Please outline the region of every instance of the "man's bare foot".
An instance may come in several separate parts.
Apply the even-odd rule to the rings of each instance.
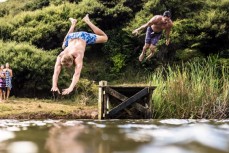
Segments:
[[[83,19],[83,21],[87,23],[90,22],[89,15],[87,13]]]
[[[76,24],[77,20],[73,18],[69,18],[69,19],[71,23],[72,24]]]
[[[143,58],[144,60],[145,55],[146,54],[142,52],[140,56],[139,57],[139,61],[142,62]]]

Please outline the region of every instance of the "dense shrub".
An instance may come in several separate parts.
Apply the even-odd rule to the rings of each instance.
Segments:
[[[22,43],[18,44],[19,43],[13,42],[8,43],[6,42],[0,41],[0,52],[1,54],[0,59],[0,63],[4,65],[7,61],[9,63],[13,71],[13,90],[15,95],[18,96],[42,96],[38,94],[46,94],[47,97],[47,91],[49,91],[51,86],[51,80],[53,72],[53,64],[55,60],[55,56],[50,53],[45,52],[31,45],[26,43]]]
[[[82,77],[98,81],[105,79],[109,81],[123,80],[122,76],[126,76],[130,70],[134,74],[140,74],[145,75],[149,72],[153,71],[160,65],[166,65],[169,63],[191,60],[196,57],[205,57],[210,54],[219,54],[222,58],[222,63],[228,63],[228,52],[229,34],[228,29],[229,17],[228,12],[229,4],[228,0],[221,0],[217,1],[213,0],[189,0],[185,1],[179,0],[117,0],[110,1],[104,0],[20,0],[20,4],[17,0],[10,0],[0,4],[0,39],[8,42],[13,41],[13,44],[24,45],[30,49],[20,49],[23,58],[27,57],[28,50],[41,50],[38,52],[52,52],[53,49],[56,53],[61,51],[61,45],[70,25],[68,18],[71,17],[78,19],[77,30],[85,30],[91,32],[87,25],[80,20],[88,13],[92,21],[108,35],[109,39],[107,43],[98,45],[98,44],[88,47],[85,56],[84,68],[82,72]],[[154,15],[162,14],[166,10],[172,11],[172,19],[175,23],[171,33],[171,44],[165,47],[165,40],[164,33],[158,44],[157,52],[151,61],[140,63],[138,61],[138,57],[144,44],[145,30],[138,36],[133,36],[131,32],[136,28],[147,22]],[[26,64],[21,65],[31,81],[34,76],[36,69],[27,70]],[[73,75],[66,70],[63,76],[68,77]],[[47,60],[45,55],[50,53],[39,53],[44,60]],[[26,81],[23,74],[16,80]],[[52,60],[49,61],[52,66],[55,64],[54,55]],[[9,57],[11,57],[11,51],[8,47],[9,53]],[[15,65],[21,61],[15,60]],[[63,86],[67,85],[63,81]],[[2,58],[2,51],[0,57]],[[141,73],[142,71],[147,73]]]

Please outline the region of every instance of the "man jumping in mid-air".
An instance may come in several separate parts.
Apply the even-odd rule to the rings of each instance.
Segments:
[[[171,19],[171,14],[168,10],[163,13],[163,17],[162,15],[157,15],[150,19],[147,23],[136,29],[132,32],[132,33],[136,35],[138,34],[140,30],[147,28],[145,40],[145,44],[142,51],[141,55],[139,56],[139,60],[141,63],[144,58],[146,53],[146,50],[149,48],[151,52],[146,58],[146,60],[150,59],[154,54],[156,47],[156,45],[160,38],[162,34],[162,31],[165,30],[166,34],[166,45],[169,45],[170,41],[170,39],[169,37],[171,29],[173,25],[173,23]]]
[[[73,32],[76,25],[77,20],[72,18],[68,18],[71,22],[71,26],[64,40],[62,47],[64,50],[58,55],[54,69],[53,79],[51,91],[60,93],[60,92],[57,85],[58,81],[58,77],[60,73],[62,66],[71,67],[73,64],[75,67],[75,71],[70,85],[68,89],[63,89],[62,95],[66,95],[73,91],[74,88],[79,80],[81,71],[83,64],[83,60],[85,49],[87,44],[101,43],[105,43],[108,39],[107,35],[100,29],[91,22],[87,14],[83,19],[84,22],[92,29],[94,33],[88,33],[83,31],[77,32]]]

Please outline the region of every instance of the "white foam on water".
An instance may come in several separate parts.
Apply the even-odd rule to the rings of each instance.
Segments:
[[[192,122],[195,120],[183,119],[167,119],[159,121],[160,123],[167,124],[178,125],[187,124]]]
[[[93,125],[99,128],[104,128],[108,126],[104,123],[105,124],[101,124],[94,122],[87,122],[88,125]]]
[[[181,148],[180,147],[172,146],[156,147],[152,147],[148,146],[150,147],[142,147],[136,152],[139,153],[197,153],[195,152]]]
[[[105,128],[106,126],[106,124],[95,124],[96,127],[101,128]]]
[[[6,130],[9,131],[13,131],[11,132],[16,131],[18,131],[22,130],[18,127],[14,126],[10,127],[7,127]]]
[[[48,120],[44,120],[43,122],[49,124],[57,123],[61,121],[60,120],[56,120],[46,119]]]
[[[142,134],[135,132],[137,133],[128,133],[127,132],[126,137],[135,141],[136,142],[148,142],[152,141],[152,137],[148,135],[144,134]]]
[[[0,0],[0,4],[2,2],[6,2],[8,0]]]
[[[67,121],[63,124],[66,126],[73,126],[78,125],[84,123],[81,121],[71,120],[73,121]]]
[[[0,129],[0,142],[11,139],[15,138],[15,136],[14,132],[6,131]]]
[[[223,124],[218,126],[223,129],[228,129],[229,131],[229,124]]]
[[[38,146],[34,143],[30,141],[17,141],[19,142],[14,142],[10,144],[7,148],[8,152],[11,153],[38,153]]]
[[[153,129],[158,128],[158,126],[151,124],[127,124],[123,125],[118,125],[119,128],[128,128],[126,129],[133,128],[138,128],[149,129]]]
[[[228,152],[229,148],[229,135],[224,131],[215,129],[215,128],[216,127],[205,124],[199,124],[201,123],[191,126],[184,126],[173,128],[160,128],[153,130],[148,131],[142,130],[138,131],[139,135],[148,135],[152,136],[154,141],[152,144],[155,146],[166,146],[179,144],[187,145],[192,143],[196,143],[200,144],[209,148],[213,148],[217,150]]]
[[[47,124],[43,122],[36,122],[38,123],[34,123],[38,126],[45,126]]]

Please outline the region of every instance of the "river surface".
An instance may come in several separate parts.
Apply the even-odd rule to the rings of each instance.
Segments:
[[[0,120],[0,153],[229,153],[229,120],[189,120],[167,119],[165,120],[105,120],[101,121],[97,120]]]

